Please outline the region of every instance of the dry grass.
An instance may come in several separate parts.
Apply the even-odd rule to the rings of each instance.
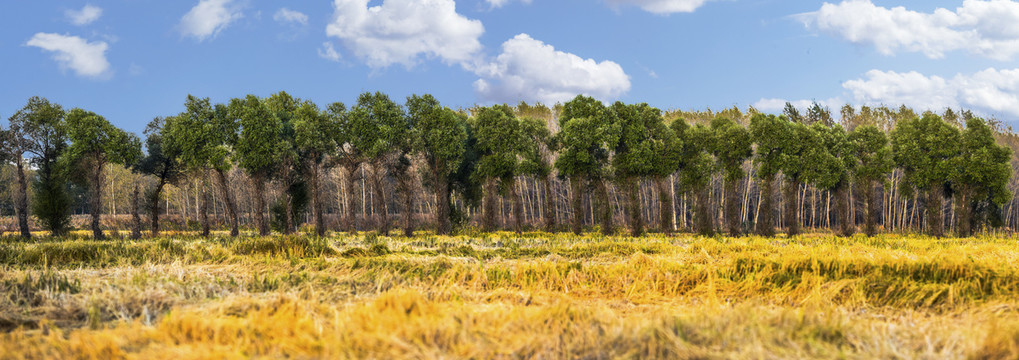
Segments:
[[[937,239],[893,235],[844,239],[815,235],[787,238],[611,237],[534,233],[521,236],[502,233],[469,237],[440,237],[422,234],[414,238],[339,235],[326,239],[298,237],[200,239],[181,235],[163,239],[94,241],[85,239],[0,240],[0,358],[248,358],[252,357],[345,358],[1018,358],[1019,349],[1019,242],[1006,238]]]

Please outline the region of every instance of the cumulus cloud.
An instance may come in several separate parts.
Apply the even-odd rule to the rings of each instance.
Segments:
[[[369,0],[334,0],[335,13],[333,20],[326,28],[327,35],[338,38],[345,47],[371,67],[381,68],[398,63],[411,68],[423,58],[438,58],[447,63],[466,63],[475,59],[482,47],[479,38],[484,31],[481,21],[469,19],[457,13],[454,0],[384,0],[379,6],[367,7]]]
[[[335,49],[331,42],[324,42],[321,48],[318,49],[318,55],[323,58],[335,62],[339,62],[341,58],[339,54]]]
[[[239,19],[243,16],[240,11],[240,7],[232,4],[232,0],[202,0],[182,17],[179,23],[179,31],[185,36],[190,36],[202,41],[215,36],[233,22]]]
[[[37,33],[26,42],[27,46],[37,47],[52,53],[53,58],[62,69],[71,69],[79,76],[95,78],[99,78],[109,75],[110,65],[106,58],[105,52],[108,48],[107,43],[101,41],[95,42],[89,42],[77,36],[63,35],[52,33]]]
[[[103,10],[96,6],[87,3],[81,10],[66,10],[65,15],[73,25],[81,26],[89,24],[97,20],[101,17]]]
[[[287,9],[289,8],[281,8],[274,14],[273,19],[280,23],[294,23],[302,25],[306,25],[308,22],[308,16],[305,14],[298,11]]]
[[[491,62],[475,69],[475,73],[481,78],[474,83],[475,90],[480,98],[496,102],[540,101],[546,103],[564,102],[579,94],[584,94],[602,100],[608,100],[616,98],[629,90],[631,85],[629,77],[617,63],[608,60],[600,62],[557,50],[552,46],[532,38],[526,34],[520,34],[502,44],[502,53]]]
[[[914,11],[901,6],[890,8],[875,5],[869,0],[846,0],[838,4],[824,3],[818,11],[797,15],[805,26],[843,38],[854,44],[872,46],[883,55],[893,55],[901,51],[922,53],[931,58],[943,58],[946,52],[962,50],[978,55],[998,60],[1010,60],[1019,52],[1019,2],[1008,0],[965,0],[962,5],[954,10],[939,8],[929,13]]]
[[[611,5],[628,5],[637,6],[646,11],[657,14],[686,13],[693,12],[710,0],[605,0]]]
[[[902,73],[891,71],[870,70],[862,78],[844,82],[842,86],[853,103],[859,105],[881,105],[894,106],[905,105],[918,110],[926,110],[939,111],[947,107],[972,109],[984,113],[996,113],[1019,117],[1019,69],[1001,70],[991,68],[972,74],[958,74],[950,78],[922,74],[914,71]],[[781,99],[761,99],[754,106],[760,109],[770,111],[780,110],[786,101]],[[832,103],[824,104],[834,108],[840,107],[843,102],[835,98]],[[810,102],[801,100],[792,103],[799,107]]]

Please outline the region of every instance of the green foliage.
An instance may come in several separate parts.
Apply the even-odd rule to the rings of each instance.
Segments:
[[[458,168],[464,157],[466,146],[468,130],[455,111],[445,107],[441,107],[436,99],[430,93],[422,96],[414,95],[408,97],[407,104],[409,121],[417,134],[413,137],[414,141],[413,148],[423,154],[433,171],[441,172],[443,176],[447,176]]]
[[[520,163],[520,173],[542,177],[548,176],[551,172],[551,164],[545,152],[549,152],[552,144],[552,136],[544,120],[532,117],[522,117],[520,120],[520,130],[523,138],[522,147],[522,159]]]
[[[656,173],[658,169],[658,155],[662,154],[666,146],[666,141],[671,138],[668,129],[665,125],[660,110],[652,107],[645,103],[628,105],[616,101],[608,110],[613,125],[608,128],[613,132],[607,134],[606,141],[613,150],[613,167],[620,177],[637,176],[648,176]]]
[[[773,178],[783,169],[785,157],[783,152],[786,147],[785,141],[790,138],[790,125],[788,120],[782,117],[777,117],[773,115],[757,114],[751,118],[749,129],[753,140],[757,145],[755,150],[753,162],[757,167],[757,176],[762,179]]]
[[[494,106],[481,108],[471,122],[477,141],[478,149],[481,155],[476,169],[477,176],[481,179],[487,179],[496,178],[506,180],[516,175],[519,164],[518,156],[524,149],[520,123],[510,107],[506,105],[496,105]]]
[[[949,160],[949,176],[954,191],[967,193],[968,206],[977,210],[977,219],[979,223],[990,215],[994,221],[994,215],[1000,213],[1000,206],[1012,199],[1012,193],[1007,188],[1012,170],[1010,163],[1012,154],[1011,149],[996,144],[993,131],[982,118],[968,118],[966,122],[966,129],[961,133],[960,150],[957,156]]]
[[[750,132],[744,127],[734,121],[727,118],[716,118],[711,121],[712,140],[713,139],[711,151],[715,157],[719,167],[723,172],[726,181],[742,179],[745,175],[743,169],[743,163],[754,154],[752,147],[753,143]]]
[[[69,228],[71,222],[70,209],[72,202],[68,189],[67,163],[53,159],[46,161],[40,161],[37,176],[33,182],[34,197],[31,206],[31,211],[40,221],[44,229],[55,235],[64,235]]]
[[[335,117],[329,116],[310,101],[305,101],[298,106],[293,118],[294,144],[296,150],[300,153],[302,158],[313,162],[320,163],[324,160],[326,155],[334,153],[337,147],[340,127]]]
[[[107,163],[112,163],[128,165],[136,163],[141,157],[141,143],[138,137],[113,126],[103,117],[91,112],[76,108],[67,113],[66,122],[68,139],[72,142],[67,149],[68,157],[72,163],[84,166],[101,166]]]
[[[45,229],[54,234],[64,234],[70,223],[70,213],[71,199],[68,193],[68,184],[67,161],[59,161],[67,146],[66,125],[64,121],[65,113],[59,104],[52,103],[42,97],[32,97],[25,106],[11,117],[7,140],[7,149],[11,157],[20,158],[27,153],[32,155],[30,161],[37,169],[35,178],[32,182],[34,194],[31,211],[40,221]]]
[[[310,202],[310,196],[307,183],[303,181],[297,181],[284,190],[292,196],[292,209],[294,218],[299,219],[308,211]],[[270,225],[273,230],[282,233],[286,231],[285,221],[286,217],[286,204],[287,198],[281,197],[270,205]]]
[[[681,187],[692,190],[697,190],[707,186],[717,169],[715,160],[711,153],[713,145],[711,129],[701,124],[689,126],[682,119],[678,119],[672,123],[672,129],[683,144],[680,157],[681,161],[680,167],[679,180]]]
[[[807,138],[802,141],[804,149],[804,178],[815,185],[818,189],[830,190],[846,186],[850,183],[853,170],[856,164],[855,155],[855,149],[846,132],[840,125],[829,126],[817,122],[810,126],[811,131],[807,133]]]
[[[181,174],[179,163],[176,160],[178,154],[171,152],[167,152],[173,150],[167,148],[167,136],[164,135],[165,129],[166,118],[155,118],[146,127],[143,134],[146,135],[145,143],[146,155],[136,164],[135,169],[143,174],[153,175],[162,178],[171,183],[175,181]]]
[[[855,128],[849,133],[849,138],[855,151],[854,158],[857,163],[854,167],[855,171],[854,176],[859,179],[863,180],[878,181],[884,181],[888,173],[892,171],[894,164],[891,153],[886,134],[872,125],[863,125]]]
[[[898,122],[896,128],[891,133],[892,152],[895,163],[904,170],[904,176],[900,184],[900,189],[903,196],[912,196],[914,189],[925,191],[943,186],[950,178],[953,163],[948,161],[959,154],[960,134],[958,130],[945,122],[936,114],[929,113],[920,118],[916,117]]]
[[[283,125],[282,120],[273,114],[265,103],[254,95],[249,95],[243,99],[232,99],[230,105],[231,117],[239,119],[240,131],[234,148],[239,166],[245,169],[250,174],[260,173],[265,174],[272,170],[280,162],[281,158],[288,148],[283,136]]]
[[[379,159],[399,148],[407,138],[409,125],[407,119],[401,106],[390,99],[388,95],[380,92],[371,93],[366,92],[359,95],[356,105],[352,107],[347,115],[347,121],[344,125],[343,130],[347,143],[366,159]]]
[[[559,155],[555,162],[555,167],[561,175],[568,177],[575,176],[585,176],[594,178],[603,176],[609,160],[610,149],[608,144],[612,143],[609,134],[614,133],[613,125],[605,113],[607,111],[602,103],[590,97],[579,95],[563,105],[563,109],[559,118],[560,132],[555,135],[555,142],[560,150]]]
[[[212,106],[208,98],[198,98],[188,94],[185,104],[186,111],[179,114],[165,119],[161,131],[149,133],[153,144],[161,142],[160,153],[154,153],[153,149],[149,149],[152,164],[146,166],[155,171],[157,167],[170,166],[180,166],[179,171],[197,171],[214,168],[226,171],[230,168],[229,153],[226,143],[230,138],[224,130],[230,127],[222,124],[230,118],[224,113],[224,109],[218,109]],[[177,164],[158,161],[162,158],[175,159]]]

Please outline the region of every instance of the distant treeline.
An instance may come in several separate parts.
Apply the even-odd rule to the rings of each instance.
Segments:
[[[145,140],[115,127],[100,115],[78,108],[68,110],[37,96],[11,117],[2,137],[6,202],[16,215],[18,228],[24,238],[35,225],[59,235],[70,229],[72,211],[88,211],[94,237],[104,237],[101,213],[131,213],[131,220],[123,223],[137,238],[145,228],[158,235],[162,213],[177,221],[195,220],[206,237],[213,227],[224,226],[236,237],[242,226],[252,226],[259,234],[292,233],[306,222],[317,232],[375,230],[387,235],[395,222],[408,235],[417,227],[430,227],[442,235],[477,223],[484,231],[537,229],[580,232],[589,226],[612,235],[622,223],[636,237],[650,228],[667,233],[683,229],[707,235],[716,233],[773,235],[777,226],[794,236],[802,225],[851,236],[859,225],[868,236],[881,231],[925,231],[938,237],[949,231],[960,236],[1019,223],[1013,175],[1019,168],[1013,154],[1019,138],[996,121],[984,121],[967,111],[917,114],[907,107],[842,107],[837,121],[828,109],[814,103],[804,115],[789,103],[781,116],[734,108],[718,112],[661,111],[646,104],[603,103],[585,95],[551,107],[540,104],[498,105],[455,110],[445,107],[430,95],[408,97],[402,106],[381,92],[361,94],[351,108],[337,101],[322,108],[282,92],[263,98],[251,95],[220,104],[189,95],[180,114],[152,119],[143,133]]]

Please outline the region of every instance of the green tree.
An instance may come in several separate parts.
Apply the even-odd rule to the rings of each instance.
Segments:
[[[947,124],[936,114],[928,113],[921,116],[899,121],[891,133],[892,152],[895,163],[904,170],[904,176],[900,184],[900,193],[906,197],[911,197],[914,193],[919,192],[925,203],[926,220],[930,236],[940,237],[943,233],[943,192],[951,174],[952,158],[959,154],[960,136],[958,129]]]
[[[616,172],[616,176],[627,198],[627,211],[631,236],[641,236],[644,231],[643,213],[639,193],[639,182],[643,177],[655,175],[657,156],[669,131],[665,125],[660,110],[649,106],[645,103],[630,105],[617,102],[610,107],[612,121],[616,124],[612,128],[619,132],[611,136],[615,142],[610,144],[614,149],[613,166]]]
[[[146,137],[145,146],[147,153],[138,163],[136,167],[139,172],[157,177],[156,186],[146,192],[151,232],[154,237],[159,235],[160,227],[159,220],[161,195],[165,185],[174,183],[181,177],[180,164],[177,160],[178,154],[169,151],[173,151],[167,148],[166,139],[164,135],[164,126],[167,118],[157,117],[148,124],[143,133]]]
[[[276,155],[278,162],[269,171],[270,177],[279,180],[283,188],[282,197],[278,205],[281,209],[278,219],[281,226],[283,234],[293,234],[296,230],[296,221],[299,212],[305,208],[307,197],[305,180],[298,168],[302,165],[295,138],[295,123],[299,108],[302,104],[301,100],[292,96],[284,91],[280,91],[262,100],[274,118],[279,127],[277,150],[280,152]],[[300,199],[302,204],[297,204]]]
[[[673,191],[674,184],[669,178],[679,170],[682,164],[683,141],[674,130],[666,126],[664,121],[652,140],[654,145],[653,166],[651,173],[654,178],[656,193],[657,191],[660,207],[660,217],[659,228],[666,236],[671,235],[675,227],[675,215],[672,189]]]
[[[1000,206],[1011,199],[1012,195],[1007,187],[1012,171],[1009,161],[1012,154],[1010,148],[996,144],[993,130],[982,118],[969,118],[961,135],[960,152],[950,160],[949,175],[956,205],[958,235],[962,237],[970,236],[974,228],[986,223],[987,215],[997,215],[1000,211]]]
[[[773,212],[775,207],[774,202],[774,185],[777,175],[782,169],[785,157],[783,151],[785,147],[784,141],[790,136],[786,134],[790,131],[789,121],[783,117],[777,117],[773,115],[757,114],[751,118],[749,129],[753,140],[757,145],[755,149],[753,161],[757,169],[756,175],[760,182],[760,211],[759,216],[756,220],[756,233],[761,236],[769,237],[774,236],[774,227]]]
[[[485,183],[483,207],[483,226],[486,231],[492,231],[495,227],[495,221],[497,193],[502,192],[500,188],[510,193],[514,219],[514,230],[518,233],[522,231],[522,205],[516,185],[516,177],[520,163],[519,156],[523,150],[523,138],[519,122],[511,108],[506,105],[496,105],[479,109],[476,116],[472,120],[474,132],[477,138],[480,157],[476,170],[478,179]]]
[[[784,125],[789,129],[782,133],[783,137],[779,138],[781,142],[782,172],[784,176],[784,192],[783,196],[785,207],[784,211],[787,224],[786,232],[789,237],[800,234],[799,206],[799,189],[803,182],[805,173],[808,167],[809,161],[807,154],[811,147],[805,143],[818,137],[813,128],[798,122],[785,122]]]
[[[326,115],[332,123],[336,124],[335,142],[336,144],[335,161],[346,171],[347,175],[344,179],[343,193],[343,202],[344,214],[342,226],[345,231],[352,234],[357,232],[357,212],[354,205],[359,199],[354,192],[354,188],[360,167],[364,160],[360,150],[354,146],[360,141],[350,141],[357,138],[360,134],[353,132],[346,106],[341,102],[334,102],[326,108]]]
[[[467,130],[463,123],[459,120],[456,112],[440,105],[438,101],[430,93],[422,96],[412,95],[407,100],[408,117],[416,134],[415,138],[414,149],[423,156],[429,173],[432,178],[431,182],[436,202],[435,216],[437,225],[436,233],[442,235],[451,233],[450,219],[451,205],[450,200],[451,190],[450,175],[457,169],[464,158],[467,139]]]
[[[100,226],[100,215],[102,211],[102,204],[101,200],[105,181],[104,174],[106,165],[110,163],[119,164],[133,164],[141,157],[141,143],[138,137],[115,127],[104,118],[91,112],[76,108],[68,112],[66,116],[67,134],[71,143],[67,150],[67,155],[70,162],[78,167],[81,175],[78,179],[88,185],[89,210],[91,217],[91,227],[94,238],[99,239],[105,238]]]
[[[552,165],[551,161],[552,151],[552,135],[547,126],[545,120],[534,117],[521,117],[520,122],[521,132],[524,139],[523,144],[522,160],[520,164],[520,173],[533,176],[541,182],[542,186],[541,195],[543,199],[544,207],[543,218],[545,231],[551,232],[555,230],[556,224],[554,201],[551,188],[552,174]]]
[[[317,236],[325,236],[326,230],[324,219],[324,209],[322,197],[321,181],[322,173],[335,163],[328,160],[328,156],[336,152],[337,146],[336,141],[339,130],[339,124],[330,116],[323,112],[313,103],[305,100],[297,109],[294,121],[294,144],[302,160],[306,178],[310,180],[311,192],[311,200]]]
[[[265,189],[271,173],[280,162],[283,154],[288,149],[283,136],[283,125],[279,118],[274,115],[262,100],[253,95],[249,95],[243,99],[232,99],[230,105],[231,118],[239,119],[240,130],[235,142],[234,150],[240,166],[251,176],[255,191],[255,221],[260,235],[268,235],[270,230],[265,215],[267,207]]]
[[[555,142],[561,150],[554,166],[562,176],[569,178],[571,188],[573,213],[571,228],[576,235],[581,233],[584,215],[583,195],[589,183],[594,185],[597,209],[596,216],[601,224],[601,231],[605,234],[612,234],[612,213],[608,199],[605,181],[608,175],[608,166],[610,150],[607,144],[614,143],[608,135],[616,132],[612,128],[613,124],[607,119],[605,105],[590,97],[580,95],[562,105],[559,118],[560,132],[555,135]]]
[[[711,129],[703,125],[699,124],[692,126],[687,125],[684,120],[678,119],[672,123],[672,128],[682,143],[680,171],[679,181],[682,188],[694,197],[695,225],[697,233],[706,236],[714,235],[714,225],[709,209],[710,203],[708,186],[717,169],[715,160],[711,153],[713,146],[713,138]]]
[[[836,206],[838,218],[838,233],[843,236],[852,236],[854,229],[850,223],[849,208],[849,188],[852,181],[851,177],[856,163],[854,156],[855,150],[853,145],[844,129],[839,125],[828,126],[820,122],[815,122],[807,139],[802,140],[805,149],[804,158],[804,178],[821,190],[834,192],[836,199]]]
[[[10,128],[7,132],[5,148],[8,157],[14,162],[17,172],[17,191],[15,197],[19,228],[22,238],[31,238],[29,226],[28,182],[25,169],[26,155],[39,169],[40,183],[37,189],[42,197],[36,199],[44,204],[34,209],[36,214],[44,223],[49,230],[55,234],[62,233],[69,222],[67,211],[69,200],[66,194],[64,180],[56,166],[56,162],[66,145],[63,123],[65,113],[61,106],[40,97],[31,97],[25,106],[9,118]]]
[[[387,171],[392,165],[398,149],[394,148],[403,137],[407,135],[406,117],[401,106],[390,99],[388,95],[380,92],[371,93],[366,91],[359,96],[356,104],[347,115],[348,120],[344,129],[348,142],[352,148],[357,150],[361,158],[371,162],[371,180],[374,193],[373,200],[373,207],[380,216],[379,229],[385,235],[389,235],[389,226],[386,191],[384,181]]]
[[[723,173],[725,197],[724,215],[730,236],[740,236],[742,232],[742,220],[740,216],[740,208],[738,186],[746,175],[743,169],[743,163],[753,155],[751,134],[747,129],[734,121],[727,118],[715,118],[711,123],[713,143],[712,153],[714,154],[718,167]]]
[[[866,211],[864,233],[869,236],[874,236],[877,232],[877,225],[881,211],[881,199],[877,197],[876,186],[878,182],[887,182],[887,176],[892,170],[894,165],[887,137],[884,132],[872,125],[863,125],[855,128],[849,133],[849,138],[855,151],[854,157],[856,162],[854,175],[858,191],[861,191]]]

